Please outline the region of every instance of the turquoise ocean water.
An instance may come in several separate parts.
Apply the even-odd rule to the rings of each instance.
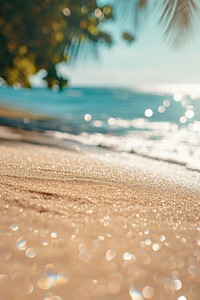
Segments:
[[[53,117],[50,121],[31,121],[27,118],[20,120],[0,118],[0,124],[19,127],[29,130],[38,130],[51,135],[63,142],[63,145],[69,142],[92,146],[99,146],[116,151],[134,153],[156,159],[168,161],[184,165],[188,168],[200,171],[200,94],[162,93],[149,93],[127,89],[107,88],[97,88],[86,87],[82,88],[69,88],[58,93],[45,89],[36,89],[28,90],[24,89],[0,88],[0,104],[14,107],[29,111],[38,113]]]

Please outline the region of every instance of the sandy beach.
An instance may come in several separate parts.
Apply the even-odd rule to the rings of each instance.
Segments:
[[[47,300],[84,299],[111,299],[124,300],[159,299],[198,300],[200,293],[200,191],[199,187],[200,173],[191,171],[187,171],[184,167],[143,158],[132,155],[116,154],[106,151],[99,152],[75,151],[60,148],[55,145],[46,146],[36,142],[32,143],[21,133],[1,127],[0,159],[0,207],[1,211],[0,232],[0,280],[1,300],[43,299]]]
[[[107,1],[101,0],[45,1],[22,1],[0,0],[0,198],[0,300],[200,300],[200,67],[197,63],[200,59],[200,44],[197,32],[200,9],[200,0],[155,1],[141,0]]]

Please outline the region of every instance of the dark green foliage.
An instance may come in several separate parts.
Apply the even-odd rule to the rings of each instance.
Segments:
[[[74,0],[25,0],[0,0],[0,77],[6,80],[9,85],[18,84],[28,87],[31,86],[28,77],[42,69],[47,70],[48,74],[46,78],[49,86],[58,85],[61,87],[65,86],[67,82],[62,78],[58,78],[55,68],[56,64],[70,59],[69,52],[70,47],[73,43],[73,55],[77,54],[81,44],[82,45],[90,40],[93,45],[103,40],[106,44],[111,44],[111,36],[105,32],[101,31],[99,27],[100,23],[108,19],[112,18],[112,9],[109,5],[99,8],[95,0],[86,1]]]

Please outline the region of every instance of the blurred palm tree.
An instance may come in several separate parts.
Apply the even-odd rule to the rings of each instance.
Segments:
[[[63,61],[68,61],[71,59],[77,59],[82,49],[95,50],[100,42],[108,45],[112,45],[112,36],[100,28],[102,23],[117,17],[115,13],[119,7],[124,19],[130,11],[136,20],[139,11],[150,6],[154,8],[157,6],[160,13],[159,23],[164,27],[164,38],[175,46],[185,39],[183,38],[194,29],[195,19],[199,13],[199,0],[116,0],[114,5],[98,5],[97,0],[31,0],[27,1],[21,0],[0,0],[0,75],[9,85],[18,84],[25,87],[30,87],[29,76],[34,74],[44,68],[47,72],[46,80],[50,88],[57,84],[61,88],[67,84],[67,80],[59,77],[56,71],[56,65]],[[132,42],[135,37],[131,32],[123,32],[123,39]],[[131,11],[129,4],[133,5]]]
[[[0,76],[10,85],[16,84],[28,87],[30,87],[29,76],[43,69],[47,70],[47,74],[46,79],[50,88],[55,85],[64,86],[68,82],[57,75],[55,65],[63,61],[68,61],[71,55],[73,58],[77,56],[80,48],[83,44],[94,45],[101,41],[107,44],[111,44],[111,36],[99,28],[100,23],[112,18],[112,6],[105,6],[99,7],[95,0],[85,0],[81,1],[77,0],[31,0],[27,1],[21,0],[0,0]]]
[[[196,25],[196,21],[199,16],[200,10],[200,0],[168,0],[163,2],[163,6],[161,9],[160,22],[164,28],[164,35],[165,39],[173,44],[173,46],[177,46],[181,44],[188,36],[193,34],[195,30]]]
[[[151,5],[150,10],[155,9],[159,16],[158,24],[162,26],[164,32],[163,37],[167,42],[176,47],[182,44],[189,36],[193,34],[196,28],[197,23],[196,21],[200,14],[200,0],[139,0],[129,0],[123,1],[125,0],[119,0],[122,7],[123,15],[126,16],[129,12],[125,9],[130,7],[128,4],[132,3],[136,8],[135,10],[136,14],[135,18],[137,21],[137,15],[140,10],[146,8]]]

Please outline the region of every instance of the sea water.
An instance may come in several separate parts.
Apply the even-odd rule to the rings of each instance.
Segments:
[[[46,89],[26,89],[0,88],[0,105],[4,105],[52,117],[50,119],[30,121],[27,117],[22,120],[4,118],[0,117],[0,125],[16,126],[25,129],[42,131],[46,134],[50,134],[61,141],[66,145],[69,142],[78,143],[84,145],[104,147],[113,151],[127,152],[184,165],[188,168],[200,171],[200,93],[183,93],[145,92],[128,89],[106,88],[77,87],[75,88],[68,88],[58,92]]]

